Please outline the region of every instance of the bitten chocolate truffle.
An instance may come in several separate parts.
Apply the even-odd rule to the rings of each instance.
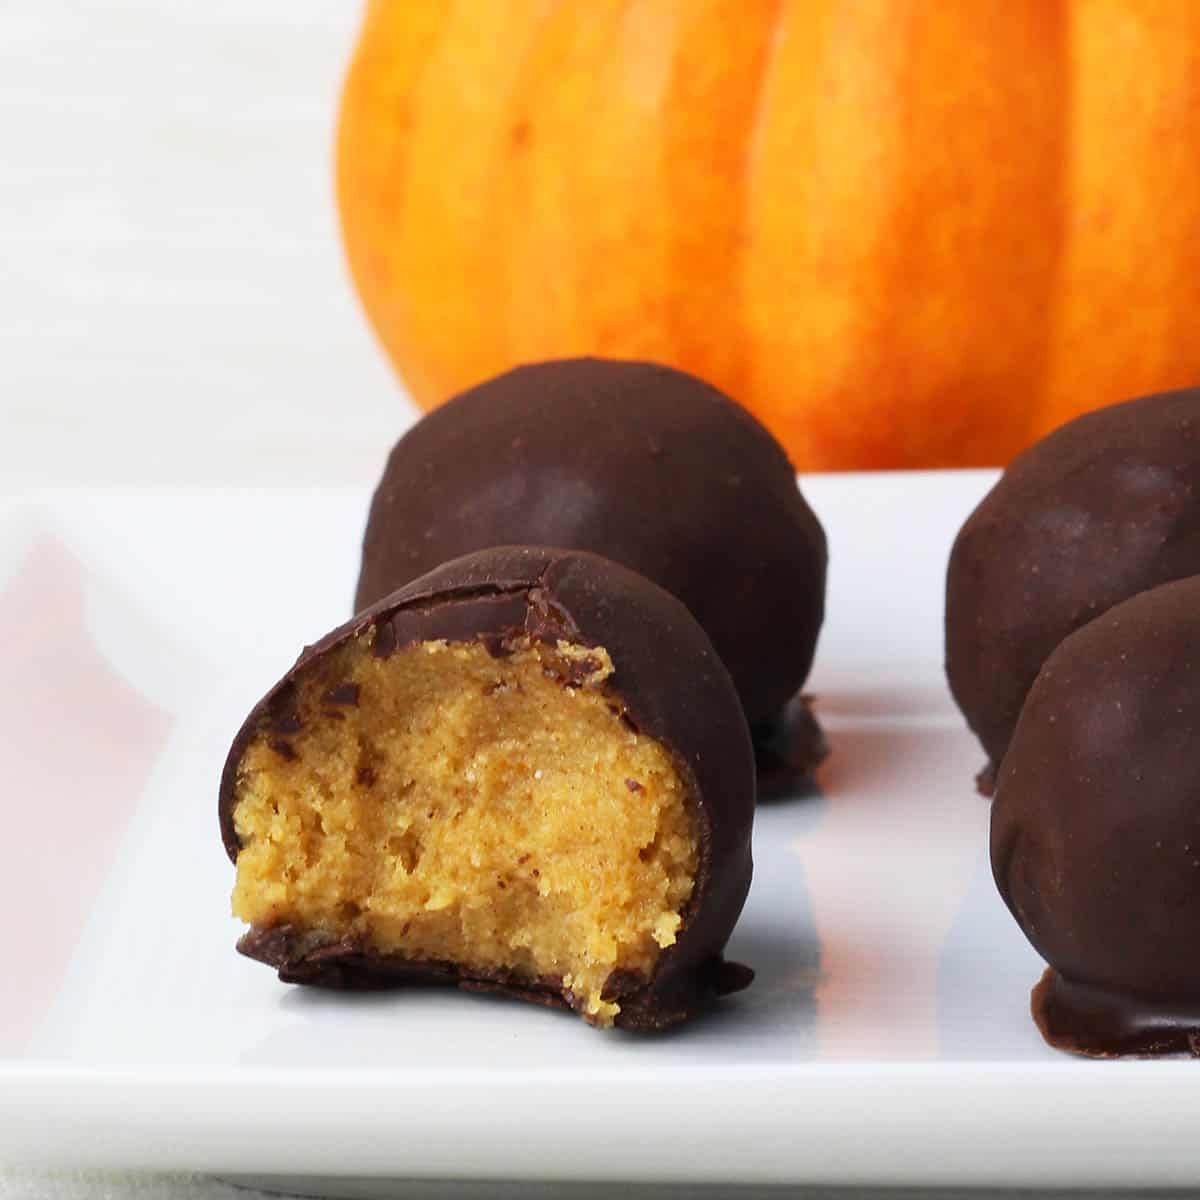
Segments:
[[[994,875],[1002,896],[1032,944],[1051,966],[1033,996],[1033,1014],[1047,1041],[1060,1048],[1095,1055],[1200,1052],[1200,655],[1200,576],[1150,589],[1113,608],[1070,636],[1050,655],[1029,695],[1000,771],[992,816],[991,850]]]
[[[521,367],[465,392],[423,418],[394,446],[373,500],[366,530],[356,604],[361,609],[442,561],[496,544],[529,543],[590,550],[640,572],[680,598],[705,630],[734,679],[751,725],[773,721],[808,677],[823,616],[827,552],[823,529],[799,491],[793,467],[779,444],[753,417],[717,390],[681,371],[646,363],[576,358]],[[809,768],[824,755],[824,744],[813,728],[796,766]]]
[[[753,973],[721,957],[749,889],[755,782],[750,737],[734,686],[705,633],[677,600],[648,579],[587,553],[508,547],[483,551],[443,565],[371,607],[312,647],[254,709],[233,743],[220,786],[220,820],[225,845],[237,868],[232,909],[251,926],[238,949],[275,967],[284,981],[349,987],[420,981],[447,983],[575,1009],[593,1024],[652,1030],[680,1024],[718,995],[746,986]]]
[[[946,594],[946,670],[953,696],[991,760],[980,781],[983,791],[1004,756],[1026,696],[1044,661],[1066,636],[1116,604],[1148,588],[1200,572],[1200,388],[1145,397],[1089,413],[1071,421],[1018,456],[963,526],[950,556]]]

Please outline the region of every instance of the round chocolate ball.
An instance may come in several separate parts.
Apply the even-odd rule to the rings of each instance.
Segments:
[[[1094,1054],[1200,1051],[1200,739],[1200,576],[1156,587],[1114,607],[1065,639],[1049,657],[1031,690],[998,776],[991,831],[992,867],[999,891],[1026,935],[1051,968],[1034,994],[1034,1015],[1048,1040],[1059,1047]]]
[[[276,968],[284,981],[346,987],[438,982],[576,1009],[592,1024],[654,1030],[684,1022],[718,995],[746,986],[753,974],[721,956],[749,890],[755,782],[749,731],[732,681],[703,630],[676,598],[643,577],[591,553],[502,546],[451,561],[390,595],[308,649],[247,718],[230,751],[221,784],[219,812],[224,846],[237,866],[233,911],[251,927],[238,949]]]
[[[823,529],[797,488],[795,472],[781,446],[753,417],[714,388],[680,371],[648,363],[579,359],[524,366],[474,387],[427,415],[396,443],[375,494],[365,534],[356,605],[360,610],[445,560],[494,545],[520,543],[551,545],[594,552],[637,571],[679,597],[706,631],[731,674],[751,724],[774,719],[808,676],[823,615],[827,553]]]
[[[1145,397],[1092,412],[1069,422],[1019,455],[961,528],[950,557],[946,589],[946,670],[952,694],[990,758],[988,775],[995,772],[1006,751],[1027,694],[1044,662],[1062,639],[1114,605],[1156,585],[1200,573],[1200,388]]]

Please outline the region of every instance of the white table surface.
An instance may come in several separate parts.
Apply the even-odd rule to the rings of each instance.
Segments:
[[[964,1191],[956,1189],[922,1192],[909,1189],[794,1189],[764,1188],[730,1189],[663,1185],[625,1188],[615,1193],[611,1185],[565,1185],[509,1183],[431,1183],[426,1181],[399,1185],[393,1193],[397,1200],[613,1200],[616,1194],[629,1200],[852,1200],[922,1200],[923,1196],[944,1200],[1029,1200],[1032,1194],[997,1190]],[[269,1193],[195,1175],[126,1175],[103,1172],[0,1172],[0,1200],[267,1200]],[[1049,1191],[1037,1193],[1038,1200],[1160,1200],[1185,1194],[1168,1192],[1099,1192],[1089,1191]]]
[[[395,435],[413,418],[411,409],[361,317],[342,262],[332,195],[332,135],[337,92],[361,10],[358,0],[218,0],[173,5],[157,0],[7,0],[0,8],[0,396],[0,493],[56,484],[205,483],[361,483],[374,478]],[[258,1193],[199,1176],[7,1170],[0,1163],[0,1200],[230,1200]],[[397,1195],[477,1197],[558,1194],[592,1200],[598,1189],[417,1184]],[[648,1188],[645,1196],[712,1195],[704,1190]]]

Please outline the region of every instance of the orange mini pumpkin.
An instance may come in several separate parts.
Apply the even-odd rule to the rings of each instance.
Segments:
[[[1138,393],[1200,382],[1200,4],[1154,0],[973,0],[968,4],[835,0],[480,0],[448,5],[372,0],[345,87],[338,136],[338,194],[350,267],[370,318],[416,401],[425,408],[518,362],[587,353],[668,362],[712,381],[759,415],[805,470],[996,463],[1076,412]]]

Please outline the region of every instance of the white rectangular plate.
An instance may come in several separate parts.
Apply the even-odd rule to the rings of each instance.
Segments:
[[[228,915],[232,871],[217,837],[216,783],[229,739],[249,707],[301,648],[349,614],[366,493],[253,491],[54,492],[0,508],[0,770],[5,859],[0,875],[0,1160],[30,1164],[192,1169],[269,1175],[742,1182],[1200,1185],[1200,1075],[1186,1061],[1086,1063],[1047,1050],[1028,1019],[1028,992],[1042,968],[994,893],[986,852],[988,806],[972,789],[982,757],[953,706],[942,678],[943,569],[954,532],[995,476],[969,472],[814,477],[803,483],[830,536],[828,616],[811,685],[833,750],[816,794],[764,806],[756,824],[754,889],[728,952],[758,971],[754,986],[682,1032],[657,1039],[593,1030],[574,1017],[494,999],[429,989],[348,996],[288,987],[232,950],[241,927]]]

